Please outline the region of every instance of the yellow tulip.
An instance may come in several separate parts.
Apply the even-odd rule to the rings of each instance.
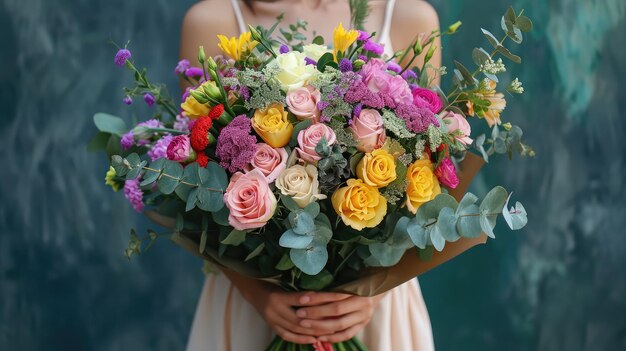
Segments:
[[[252,124],[253,128],[256,132],[266,143],[274,148],[279,148],[283,147],[289,143],[293,130],[293,126],[289,121],[287,117],[288,113],[284,109],[283,104],[276,103],[271,105],[266,109],[262,110],[260,109],[256,110],[252,119]]]
[[[234,60],[239,61],[243,55],[252,51],[257,44],[256,41],[251,40],[251,32],[244,32],[238,37],[231,37],[230,39],[223,35],[218,35],[219,42],[218,47],[226,54],[233,58]]]
[[[359,35],[359,32],[355,30],[345,30],[341,22],[339,26],[334,29],[334,53],[336,58],[338,52],[345,53],[348,48],[356,41]]]
[[[336,212],[345,224],[359,231],[365,228],[373,228],[380,224],[387,212],[387,200],[379,193],[378,189],[365,183],[359,179],[349,179],[346,186],[339,189],[332,196],[331,201]]]

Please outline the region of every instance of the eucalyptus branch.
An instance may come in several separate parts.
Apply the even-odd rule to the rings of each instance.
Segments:
[[[159,178],[163,176],[177,181],[181,183],[182,184],[187,185],[193,187],[197,187],[200,185],[191,183],[182,180],[177,177],[172,176],[166,173],[164,173],[156,169],[151,168],[146,166],[145,166],[141,169],[148,171],[156,173],[160,173],[160,174]],[[215,192],[223,193],[223,190],[214,188],[206,187],[207,190]]]

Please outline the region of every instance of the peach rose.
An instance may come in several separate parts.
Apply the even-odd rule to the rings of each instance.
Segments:
[[[286,95],[286,101],[289,111],[295,115],[298,120],[312,119],[315,122],[319,122],[320,112],[317,105],[321,98],[320,91],[310,86],[306,86],[289,91]]]
[[[383,146],[386,138],[382,117],[377,110],[369,109],[363,109],[358,117],[355,117],[350,128],[354,137],[358,141],[357,149],[362,152],[368,153]]]
[[[245,230],[263,227],[272,217],[277,207],[277,200],[271,190],[264,174],[259,169],[255,169],[245,174],[239,172],[235,173],[232,177],[224,195],[224,201],[226,206],[229,210],[229,224],[238,230]]]
[[[260,170],[264,175],[269,183],[271,183],[285,170],[288,154],[284,148],[273,148],[267,144],[263,143],[257,143],[257,147],[251,163],[244,168],[244,172],[248,173],[255,169]]]
[[[316,123],[299,132],[297,140],[299,145],[296,149],[301,160],[305,162],[316,164],[321,158],[315,150],[318,143],[324,138],[325,138],[329,145],[333,145],[336,141],[336,136],[333,130],[325,124],[320,123]]]

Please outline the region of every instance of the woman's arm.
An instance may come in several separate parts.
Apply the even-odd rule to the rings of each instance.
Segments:
[[[403,50],[413,43],[417,34],[422,33],[429,34],[431,31],[439,29],[439,18],[435,9],[428,2],[421,0],[397,0],[392,19],[391,32],[391,40],[395,51]],[[436,49],[432,58],[429,62],[435,68],[440,68],[442,63],[442,54],[441,41],[438,37],[434,42]],[[422,67],[427,48],[413,63],[413,66]],[[440,85],[440,77],[437,75],[434,80],[435,84]],[[433,74],[432,70],[428,70],[429,75]],[[408,63],[408,58],[402,64]]]

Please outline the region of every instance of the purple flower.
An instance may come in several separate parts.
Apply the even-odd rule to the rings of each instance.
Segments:
[[[124,96],[123,103],[127,105],[131,105],[133,101],[131,97],[130,96],[126,96],[125,98]]]
[[[359,30],[359,35],[357,39],[359,41],[367,41],[371,36],[370,34],[364,31]]]
[[[354,109],[353,110],[353,115],[356,117],[358,117],[360,114],[362,110],[363,106],[360,102],[359,104],[355,105]]]
[[[314,60],[307,57],[305,57],[305,64],[308,65],[315,65],[313,66],[317,65],[317,62]]]
[[[250,97],[250,92],[247,86],[241,86],[239,90],[241,97],[246,101],[248,101]]]
[[[317,109],[321,111],[327,108],[330,104],[329,102],[325,101],[319,101],[317,104]]]
[[[132,131],[129,131],[129,132],[123,135],[121,139],[120,144],[123,150],[129,150],[133,145],[134,147],[134,135]]]
[[[285,54],[289,52],[290,52],[290,50],[288,46],[284,44],[280,46],[279,50],[280,54]]]
[[[190,131],[189,123],[190,119],[187,117],[180,114],[176,116],[176,120],[174,123],[173,128],[177,130],[182,132],[187,133]]]
[[[201,77],[203,76],[203,71],[201,68],[195,67],[190,67],[185,71],[185,75],[190,78]]]
[[[422,133],[426,132],[429,126],[432,125],[439,127],[439,122],[432,111],[427,107],[420,107],[410,104],[399,104],[395,111],[400,118],[404,119],[409,130],[415,133]]]
[[[387,63],[387,69],[396,73],[400,73],[402,71],[402,67],[398,64],[395,62],[392,61]]]
[[[370,40],[367,40],[363,46],[363,50],[371,52],[377,55],[382,55],[384,52],[384,45],[375,42]]]
[[[183,162],[188,160],[192,154],[192,149],[188,135],[178,135],[171,140],[167,147],[167,159],[178,162]]]
[[[158,159],[167,157],[167,148],[169,144],[172,140],[174,136],[167,134],[157,141],[156,141],[152,147],[146,154],[151,158],[151,161],[155,161]]]
[[[125,65],[126,61],[130,59],[132,55],[130,51],[126,49],[120,49],[116,54],[114,60],[115,64],[121,67]]]
[[[150,93],[146,93],[143,98],[144,98],[145,103],[150,107],[151,107],[155,104],[156,100],[154,96]]]
[[[417,79],[417,74],[411,69],[407,69],[402,75],[402,76],[405,80],[412,79]]]
[[[349,59],[345,58],[344,58],[340,61],[339,65],[340,71],[343,72],[347,72],[352,71],[353,68],[352,63]]]
[[[185,59],[181,60],[180,60],[175,68],[174,72],[179,75],[183,74],[191,67],[190,64],[189,60]]]
[[[243,170],[252,160],[255,154],[257,139],[252,135],[250,135],[251,129],[251,121],[246,115],[241,115],[236,117],[225,127],[221,131],[218,137],[216,149],[216,154],[220,159],[220,165],[226,169],[233,173],[239,170]]]
[[[369,60],[367,56],[363,55],[358,55],[358,59],[365,62],[369,62],[367,61]]]
[[[143,192],[140,187],[140,182],[138,178],[133,180],[126,180],[124,186],[124,194],[133,207],[137,212],[142,212],[144,208],[144,204],[142,200],[143,198]]]

